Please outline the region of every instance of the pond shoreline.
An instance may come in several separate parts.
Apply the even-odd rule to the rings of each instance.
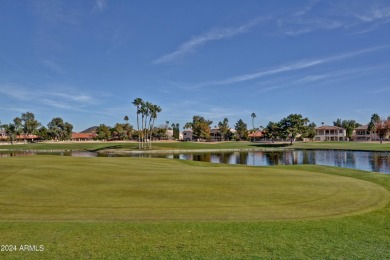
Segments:
[[[336,151],[345,151],[368,152],[390,152],[390,151],[370,150],[357,149],[333,148],[304,148],[282,147],[264,147],[262,148],[238,148],[204,149],[173,149],[139,150],[134,150],[112,149],[93,150],[83,149],[0,149],[0,153],[23,152],[28,152],[47,153],[54,152],[52,153],[71,152],[95,152],[101,154],[168,154],[191,153],[210,153],[217,152],[215,153],[234,152],[259,152],[264,151],[268,152],[277,151]]]

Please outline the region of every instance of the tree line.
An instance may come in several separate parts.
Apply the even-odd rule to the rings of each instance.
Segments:
[[[68,140],[71,138],[73,127],[73,125],[67,122],[64,122],[62,118],[58,117],[52,119],[47,125],[47,127],[43,126],[40,122],[36,120],[34,113],[30,112],[25,112],[27,113],[22,113],[20,117],[15,117],[12,123],[6,124],[0,124],[0,130],[4,131],[9,140],[12,144],[18,139],[26,139],[28,138],[33,139],[32,135],[36,136],[38,139],[51,140]]]
[[[241,118],[236,122],[233,127],[229,126],[229,122],[228,118],[223,118],[225,119],[213,127],[219,129],[221,137],[220,140],[235,140],[239,141],[244,140],[250,140],[249,134],[252,133],[260,132],[263,139],[272,141],[281,140],[289,140],[290,144],[292,144],[294,140],[301,139],[299,140],[306,139],[313,140],[316,135],[316,124],[300,114],[291,114],[277,122],[271,121],[264,127],[263,126],[255,127],[254,119],[257,117],[255,113],[251,113],[252,123],[252,129],[248,129],[247,125]],[[196,114],[191,122],[187,122],[184,127],[192,130],[193,139],[198,140],[211,140],[211,126],[214,122]],[[374,114],[371,118],[367,129],[371,134],[374,132],[378,134],[381,143],[390,132],[390,116],[387,118],[380,118],[378,114]],[[341,127],[346,129],[346,137],[351,140],[354,130],[361,125],[354,120],[346,120],[338,119],[333,122],[333,126]],[[251,140],[254,141],[255,137],[253,134]],[[231,131],[233,129],[236,131]]]
[[[153,140],[167,139],[167,130],[172,130],[174,139],[179,140],[180,132],[180,127],[178,123],[172,123],[170,127],[167,120],[165,125],[156,127],[155,125],[158,115],[162,110],[161,107],[150,102],[142,100],[141,98],[136,98],[132,102],[136,109],[137,130],[129,122],[128,116],[124,117],[124,123],[116,123],[113,128],[102,124],[96,127],[94,139],[101,140],[138,140],[139,145],[139,149],[144,149],[151,148]],[[248,130],[248,125],[240,118],[231,128],[228,118],[225,118],[213,127],[219,130],[219,140],[224,141],[234,140],[238,141],[249,140],[250,133],[261,133],[262,138],[273,141],[278,140],[289,140],[291,145],[294,140],[306,138],[312,140],[316,134],[316,124],[300,114],[291,114],[277,122],[271,121],[264,127],[262,126],[256,127],[254,121],[257,116],[252,112],[252,128]],[[54,140],[59,141],[66,140],[70,140],[72,136],[73,125],[59,117],[55,117],[48,123],[46,127],[35,119],[35,115],[31,112],[27,112],[18,117],[14,118],[12,123],[6,124],[0,124],[0,131],[4,132],[11,143],[18,139],[26,139],[30,135],[34,135],[43,140]],[[214,122],[199,115],[194,115],[191,122],[187,122],[183,128],[192,130],[193,140],[202,140],[207,141],[211,140],[211,127]],[[368,124],[368,131],[377,133],[381,143],[390,132],[390,116],[386,118],[382,118],[377,114],[373,114]],[[338,119],[333,122],[334,126],[342,127],[346,129],[346,137],[351,139],[355,129],[362,125],[353,120],[346,120]],[[256,139],[252,134],[253,137],[252,142]]]

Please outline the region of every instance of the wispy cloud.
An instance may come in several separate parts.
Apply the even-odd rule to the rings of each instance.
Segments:
[[[390,6],[374,6],[362,12],[355,12],[351,14],[359,20],[353,25],[363,25],[357,28],[360,28],[355,33],[359,34],[364,33],[366,33],[374,30],[378,28],[383,25],[390,23]]]
[[[57,63],[51,60],[46,60],[48,59],[42,61],[42,63],[48,68],[54,72],[60,74],[65,74],[65,69]]]
[[[238,83],[255,79],[271,75],[287,72],[300,70],[323,64],[340,60],[353,57],[367,53],[377,51],[386,48],[390,47],[389,45],[384,46],[380,46],[374,47],[352,52],[349,52],[341,54],[320,59],[309,60],[305,61],[299,61],[288,64],[284,64],[273,68],[252,73],[236,76],[221,80],[207,82],[196,85],[195,89],[196,88],[209,86],[224,85]]]
[[[75,95],[76,94],[60,93],[51,93],[49,94],[56,97],[60,97],[62,100],[74,102],[84,104],[95,104],[99,101],[91,96],[83,94],[79,94]]]
[[[294,12],[293,16],[302,16],[310,12],[313,8],[318,2],[318,0],[313,0],[311,1],[307,4],[306,5],[301,7],[300,9],[295,12]]]
[[[67,2],[57,1],[32,1],[35,12],[40,15],[44,19],[50,22],[47,26],[51,26],[60,24],[75,25],[79,24],[80,13],[79,10],[68,8]]]
[[[362,33],[366,33],[378,28],[385,24],[390,23],[390,5],[387,3],[370,2],[356,3],[354,1],[348,2],[341,1],[336,3],[314,1],[298,10],[283,16],[277,20],[278,28],[278,32],[284,35],[291,36],[295,36],[321,30],[343,30],[351,34]]]
[[[301,61],[289,64],[285,64],[275,68],[257,72],[236,76],[221,80],[204,83],[198,86],[226,85],[229,84],[237,83],[241,82],[255,79],[270,75],[276,74],[284,72],[299,70],[305,68],[311,67],[322,63],[325,62],[322,60],[315,60],[311,61]]]
[[[0,93],[2,93],[4,95],[8,96],[17,100],[21,100],[23,101],[30,100],[34,98],[33,94],[28,91],[25,89],[12,85],[6,84],[2,84],[4,85],[0,85]]]
[[[222,28],[215,29],[208,32],[195,37],[189,41],[186,42],[179,46],[178,49],[171,53],[165,55],[153,61],[154,64],[168,63],[177,60],[190,53],[195,51],[195,49],[201,46],[206,44],[207,42],[231,38],[235,36],[249,31],[253,27],[259,24],[262,19],[258,18],[253,20],[248,23],[238,27]]]
[[[54,100],[46,98],[42,98],[44,99],[41,99],[41,102],[49,106],[62,109],[70,110],[74,110],[75,108],[75,107],[65,103],[58,100]]]
[[[372,94],[377,94],[386,92],[390,92],[390,86],[386,87],[374,90],[375,91],[369,92]]]
[[[377,71],[384,67],[378,66],[374,67],[362,67],[350,69],[332,71],[320,74],[317,74],[300,77],[290,77],[280,78],[280,77],[270,80],[260,82],[255,86],[258,88],[255,93],[263,93],[279,89],[292,88],[296,89],[297,88],[319,86],[323,84],[328,84],[332,82],[340,82],[352,78],[357,78],[369,74],[379,72]]]
[[[0,93],[9,97],[15,100],[24,101],[30,101],[34,104],[36,100],[40,104],[42,104],[57,108],[63,109],[74,110],[78,110],[89,105],[94,105],[99,103],[99,100],[89,95],[80,93],[77,91],[69,89],[65,91],[66,90],[61,90],[53,91],[53,89],[49,90],[50,91],[44,90],[32,91],[28,88],[26,88],[8,84],[0,84]]]
[[[370,8],[363,10],[360,12],[356,12],[352,13],[353,15],[361,21],[367,23],[382,21],[389,22],[390,16],[390,6],[379,6],[375,5],[377,6],[371,6]]]
[[[107,4],[106,0],[96,0],[95,3],[94,9],[96,10],[96,9],[100,11],[101,12],[105,10],[107,6]]]

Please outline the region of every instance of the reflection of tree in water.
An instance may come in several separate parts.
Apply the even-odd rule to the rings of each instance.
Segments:
[[[369,161],[372,171],[377,172],[390,172],[390,154],[384,153],[372,153]]]
[[[344,152],[334,153],[334,160],[333,158],[335,165],[335,166],[340,167],[344,166],[346,161],[346,155],[347,153],[343,151]]]
[[[230,158],[233,154],[232,152],[229,152],[225,153],[210,153],[198,154],[194,156],[193,160],[198,161],[209,162],[216,163],[220,163],[229,164],[230,162]]]
[[[356,162],[355,153],[354,153],[350,151],[346,152],[346,164],[345,164],[342,166],[352,167],[354,168],[356,164]]]
[[[243,152],[239,153],[239,164],[249,164],[247,163],[248,157],[248,153],[246,152]]]
[[[221,163],[229,164],[230,163],[230,159],[233,154],[232,152],[225,152],[227,153],[222,153],[221,159]]]
[[[333,166],[342,167],[354,168],[356,165],[356,160],[355,153],[350,151],[334,151],[331,150],[327,151],[315,151],[314,164],[327,165]]]
[[[4,153],[0,153],[0,157],[10,157],[31,156],[35,154],[34,152],[6,152]]]
[[[302,159],[302,164],[315,164],[316,159],[316,155],[314,151],[310,151],[304,150],[305,151],[300,151]]]
[[[193,156],[193,160],[195,161],[210,162],[211,162],[211,153],[206,153],[202,154],[194,154]]]
[[[292,157],[293,159],[292,153],[291,151],[287,151],[281,155],[282,164],[287,165],[293,164],[292,163]]]
[[[265,153],[265,157],[268,165],[278,165],[279,163],[280,158],[282,158],[283,154],[284,153],[279,151],[275,151],[273,152],[269,152]]]
[[[281,154],[280,161],[285,165],[298,164],[298,157],[295,151],[285,151],[285,152]]]

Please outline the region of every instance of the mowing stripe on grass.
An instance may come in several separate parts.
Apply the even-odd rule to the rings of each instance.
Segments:
[[[311,171],[303,171],[298,168],[287,170],[276,167],[252,167],[220,165],[164,159],[128,158],[83,158],[44,156],[5,158],[0,161],[0,221],[21,221],[25,220],[40,221],[201,221],[269,221],[276,220],[309,219],[344,216],[368,212],[385,206],[389,200],[389,193],[385,188],[367,181]]]

